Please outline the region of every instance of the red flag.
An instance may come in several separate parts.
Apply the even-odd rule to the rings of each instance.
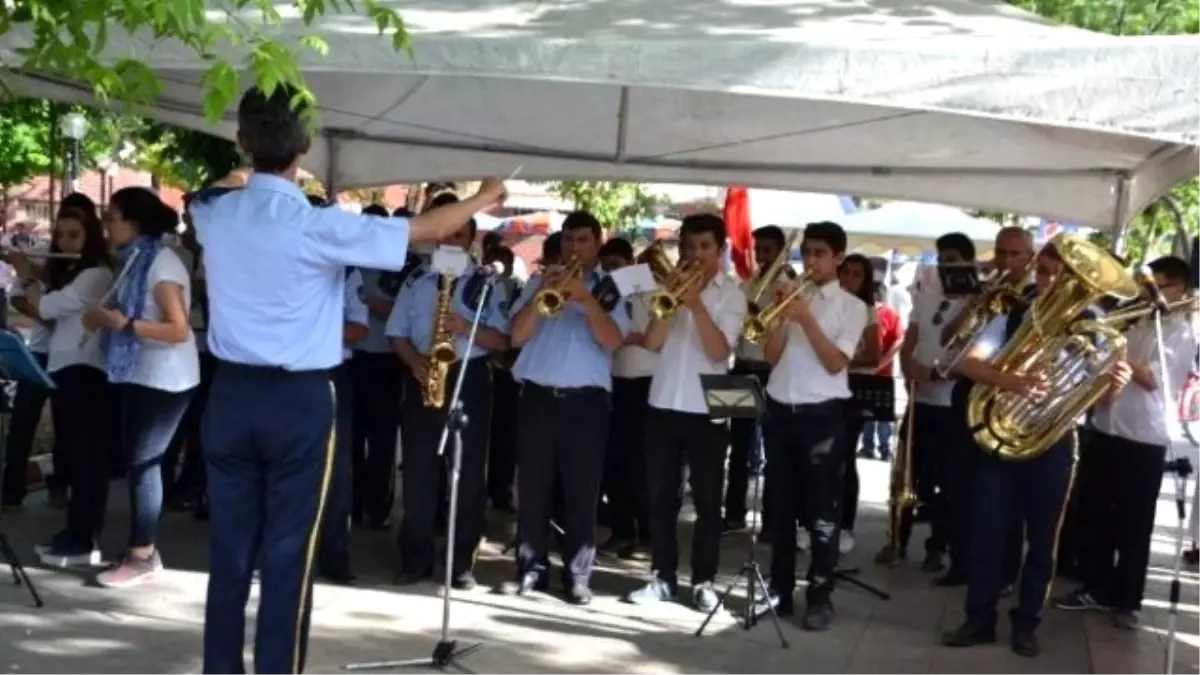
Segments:
[[[747,188],[730,186],[727,190],[723,213],[730,249],[731,259],[739,276],[744,279],[750,278],[752,271],[753,241],[752,240],[749,197]]]

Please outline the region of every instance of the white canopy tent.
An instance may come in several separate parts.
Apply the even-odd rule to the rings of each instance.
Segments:
[[[933,250],[936,238],[951,232],[960,232],[972,240],[977,246],[979,260],[991,258],[995,236],[1001,227],[993,221],[972,216],[956,208],[940,205],[905,202],[890,202],[876,209],[859,211],[844,217],[840,222],[847,231],[849,248],[869,255],[884,255],[890,251],[908,257],[918,257]]]
[[[412,34],[415,58],[393,51],[366,17],[333,15],[313,27],[329,44],[329,56],[308,58],[303,71],[321,101],[324,132],[306,166],[337,189],[412,181],[504,176],[520,165],[525,179],[604,179],[748,186],[917,200],[1036,215],[1108,228],[1124,222],[1174,184],[1196,174],[1200,49],[1194,37],[1116,38],[1053,25],[996,0],[527,0],[383,0],[400,8]],[[109,33],[113,58],[133,53],[150,63],[167,84],[154,115],[163,121],[233,137],[233,115],[215,129],[204,123],[198,82],[205,64],[181,45]],[[60,79],[28,73],[14,79],[27,95],[88,101],[89,89]],[[306,33],[301,20],[284,5],[285,20],[275,36],[286,41]],[[11,50],[26,43],[17,28],[0,40],[0,62],[16,63]]]

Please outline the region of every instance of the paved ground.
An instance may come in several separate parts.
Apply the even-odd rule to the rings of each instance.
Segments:
[[[680,605],[638,609],[619,603],[617,595],[635,586],[645,573],[645,565],[604,561],[595,583],[599,597],[589,608],[573,608],[550,594],[518,599],[496,596],[483,589],[456,595],[452,615],[455,636],[485,645],[464,663],[473,672],[890,672],[894,673],[1029,672],[1163,672],[1167,587],[1176,530],[1169,484],[1164,484],[1142,631],[1130,633],[1113,629],[1104,616],[1047,611],[1041,632],[1043,655],[1034,661],[1015,657],[1003,644],[1008,628],[1002,627],[1002,645],[958,651],[937,646],[938,634],[960,622],[962,591],[934,589],[914,565],[886,572],[869,562],[884,540],[885,465],[862,460],[863,498],[857,547],[848,562],[862,566],[863,578],[893,593],[892,602],[882,602],[846,584],[836,594],[837,623],[828,634],[807,634],[788,621],[783,628],[791,648],[781,649],[769,622],[745,633],[729,616],[719,616],[702,640],[691,635],[703,617]],[[0,672],[199,672],[208,528],[182,515],[170,515],[164,523],[162,549],[169,569],[155,585],[122,592],[91,587],[82,576],[33,567],[29,570],[46,600],[45,609],[33,609],[23,588],[0,584]],[[361,532],[354,535],[354,556],[361,583],[352,589],[318,585],[308,672],[337,672],[347,662],[428,656],[440,627],[441,605],[435,584],[401,591],[389,584],[395,557],[390,534]],[[36,495],[28,508],[0,522],[27,563],[33,565],[32,544],[58,526],[62,514],[45,509]],[[1176,672],[1197,672],[1198,576],[1193,569],[1184,573]],[[510,524],[497,517],[481,563],[481,581],[497,583],[511,576],[511,564],[499,555]],[[734,573],[745,556],[747,536],[727,536],[722,552],[725,573]],[[125,503],[115,503],[106,550],[116,550],[124,533]],[[691,530],[684,524],[680,535],[686,542]]]

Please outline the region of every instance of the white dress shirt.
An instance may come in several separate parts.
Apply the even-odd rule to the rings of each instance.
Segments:
[[[617,349],[614,355],[613,370],[613,377],[626,378],[630,379],[648,377],[653,375],[659,359],[658,353],[638,345],[624,345]],[[621,302],[630,320],[630,332],[645,333],[650,322],[648,292],[624,298]]]
[[[912,311],[908,321],[908,327],[917,329],[917,340],[914,348],[913,357],[916,362],[927,367],[932,367],[945,350],[941,342],[941,335],[946,325],[954,321],[968,302],[965,298],[949,299],[939,293],[919,292],[914,295],[912,303]],[[918,382],[914,399],[918,403],[943,407],[950,407],[952,399],[952,394],[955,384],[954,380],[940,380]]]
[[[683,306],[672,321],[665,341],[659,353],[659,360],[652,379],[648,400],[650,407],[689,413],[708,414],[708,408],[700,381],[700,374],[723,374],[729,371],[729,359],[711,360],[705,352],[691,312]],[[701,293],[700,300],[729,345],[736,344],[747,309],[745,296],[734,280],[720,272]]]
[[[1150,391],[1131,380],[1109,405],[1097,406],[1092,419],[1093,426],[1102,433],[1149,445],[1166,446],[1170,445],[1170,437],[1164,416],[1163,393],[1160,389]],[[1163,334],[1171,398],[1173,403],[1191,365],[1197,349],[1196,336],[1189,317],[1178,314],[1163,319]],[[1143,321],[1126,332],[1128,360],[1147,362],[1156,383],[1160,377],[1159,357],[1153,321]],[[1172,409],[1170,417],[1175,420],[1176,414]]]
[[[105,358],[101,350],[101,340],[99,334],[92,334],[86,338],[81,319],[87,310],[98,304],[107,291],[113,279],[112,271],[105,267],[97,266],[83,270],[65,287],[48,293],[39,300],[38,312],[43,319],[54,322],[48,346],[48,360],[47,371],[53,373],[73,365],[88,365],[103,371],[105,365]]]
[[[831,375],[821,363],[801,326],[790,320],[786,328],[787,336],[780,360],[772,369],[767,387],[767,394],[777,402],[796,405],[819,403],[833,399],[847,399],[851,397],[846,368]],[[835,279],[823,285],[809,300],[811,309],[822,332],[848,359],[853,357],[867,323],[867,307],[860,299],[842,289]]]

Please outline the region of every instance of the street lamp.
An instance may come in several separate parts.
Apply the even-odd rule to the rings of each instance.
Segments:
[[[119,165],[115,160],[106,156],[97,160],[97,167],[101,173],[102,179],[100,195],[101,209],[105,208],[113,192],[113,178],[118,171]]]
[[[71,112],[61,118],[60,125],[63,135],[71,141],[69,152],[65,184],[73,192],[79,190],[79,181],[82,172],[81,161],[81,141],[85,138],[88,128],[88,120],[83,114],[76,112]]]

